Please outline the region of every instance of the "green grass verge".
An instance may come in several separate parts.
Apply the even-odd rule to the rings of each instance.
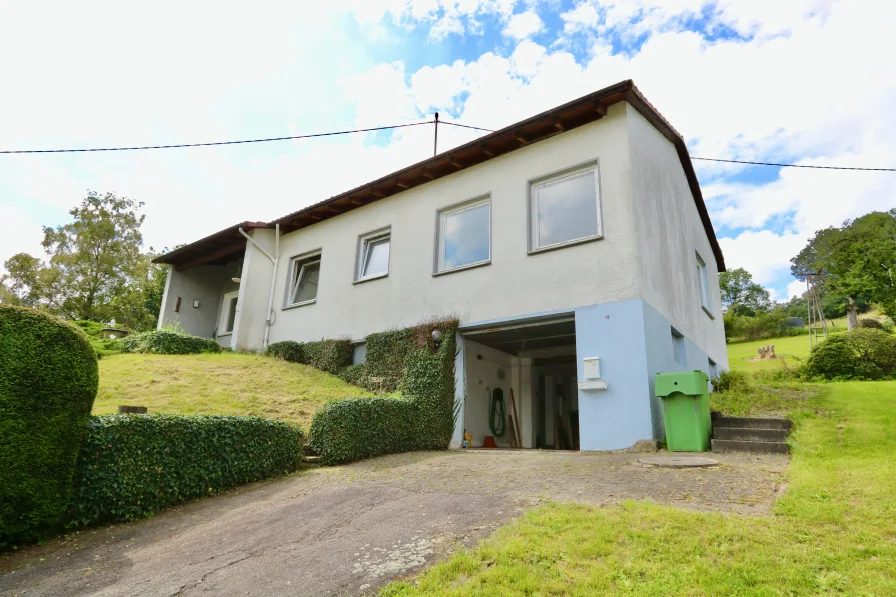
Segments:
[[[794,450],[787,493],[778,502],[771,518],[701,513],[643,503],[630,503],[602,508],[577,504],[550,504],[534,510],[500,530],[473,550],[465,550],[426,571],[418,580],[395,583],[381,590],[384,596],[612,595],[650,596],[755,595],[896,595],[896,444],[896,382],[857,382],[828,385],[813,401],[826,415],[804,416],[793,437]]]
[[[369,392],[348,384],[336,377],[307,366],[262,356],[231,353],[190,355],[159,355],[127,354],[107,356],[99,361],[100,383],[92,414],[114,413],[119,405],[147,406],[150,413],[186,414],[253,415],[295,423],[307,431],[315,411],[332,398],[368,396]]]

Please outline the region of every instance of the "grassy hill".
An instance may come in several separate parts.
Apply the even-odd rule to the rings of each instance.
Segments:
[[[130,354],[107,356],[99,361],[100,379],[99,390],[93,410],[94,414],[114,413],[119,405],[147,406],[150,413],[248,415],[254,415],[294,422],[307,430],[315,411],[327,401],[336,398],[365,396],[371,393],[344,382],[336,377],[310,367],[261,356],[230,353],[195,355],[154,355]]]

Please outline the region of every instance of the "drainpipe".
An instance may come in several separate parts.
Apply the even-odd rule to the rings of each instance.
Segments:
[[[269,296],[262,349],[267,347],[269,340],[270,328],[273,322],[273,308],[274,292],[280,255],[279,246],[280,229],[279,224],[275,224],[275,254],[273,257],[266,251],[251,237],[240,227],[238,232],[250,242],[264,255],[271,261],[273,266],[271,283],[269,292]]]

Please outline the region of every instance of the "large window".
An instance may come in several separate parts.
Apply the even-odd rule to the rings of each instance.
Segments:
[[[356,282],[387,276],[389,269],[389,264],[391,237],[389,228],[359,236],[357,263],[355,277]]]
[[[700,253],[696,253],[696,260],[697,274],[701,304],[702,309],[712,318],[712,313],[709,289],[708,273],[706,264],[699,254]]]
[[[291,260],[289,284],[287,290],[286,306],[298,306],[316,302],[321,262],[321,252],[317,252],[296,257]]]
[[[237,310],[238,296],[238,290],[224,294],[223,299],[220,319],[218,327],[218,336],[232,334],[234,329]]]
[[[439,212],[438,223],[436,272],[444,272],[489,263],[490,259],[490,238],[491,204],[490,197],[485,197],[457,206],[444,209]]]
[[[602,234],[600,216],[600,203],[597,164],[590,164],[531,181],[529,197],[530,207],[530,227],[529,250],[535,251],[557,247],[567,244],[600,238]]]

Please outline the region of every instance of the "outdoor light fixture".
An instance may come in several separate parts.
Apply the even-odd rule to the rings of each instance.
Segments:
[[[232,282],[236,283],[240,283],[241,282],[241,278],[239,277],[233,277],[232,280]]]
[[[441,333],[440,330],[436,329],[437,330],[433,330],[432,334],[431,334],[436,348],[438,348],[440,344],[441,337]]]

